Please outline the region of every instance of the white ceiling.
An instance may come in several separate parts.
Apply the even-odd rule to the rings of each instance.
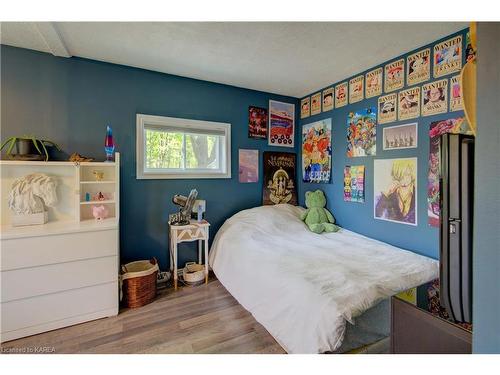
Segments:
[[[359,22],[355,23],[339,22],[276,22],[248,23],[171,22],[155,23],[125,22],[63,22],[41,23],[3,22],[1,26],[1,43],[45,52],[64,57],[76,56],[242,87],[293,96],[300,97],[360,72],[406,52],[467,27],[465,22],[435,22],[415,23]]]

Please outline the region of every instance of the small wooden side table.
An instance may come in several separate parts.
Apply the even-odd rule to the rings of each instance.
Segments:
[[[210,224],[204,219],[200,224],[195,220],[191,220],[189,225],[169,225],[170,243],[170,270],[173,271],[174,285],[175,290],[177,290],[178,274],[178,269],[177,265],[178,259],[178,255],[177,244],[183,242],[190,242],[198,240],[198,263],[202,264],[202,256],[203,242],[204,244],[205,268],[205,283],[208,283],[208,251],[209,229]]]

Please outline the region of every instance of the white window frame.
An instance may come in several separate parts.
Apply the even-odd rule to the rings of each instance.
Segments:
[[[136,179],[219,179],[231,178],[231,124],[226,123],[196,120],[179,118],[158,116],[142,114],[136,114]],[[202,133],[207,130],[223,132],[225,139],[225,143],[219,147],[220,169],[216,170],[198,169],[164,169],[148,170],[145,166],[145,130],[149,127],[156,127],[159,129],[177,128],[186,130],[192,132],[200,131]]]

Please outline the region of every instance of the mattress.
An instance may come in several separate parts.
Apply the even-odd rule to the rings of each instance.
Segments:
[[[356,325],[356,318],[385,299],[404,290],[426,283],[438,276],[438,261],[380,242],[341,228],[338,232],[318,235],[309,231],[299,217],[304,208],[283,204],[274,206],[264,206],[242,211],[227,220],[215,236],[210,253],[209,262],[217,277],[225,287],[269,332],[288,353],[311,353],[334,352],[341,348],[349,324]]]

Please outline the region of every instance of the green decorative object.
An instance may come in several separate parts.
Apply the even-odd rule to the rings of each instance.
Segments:
[[[38,139],[33,136],[24,136],[20,137],[10,137],[1,144],[0,151],[5,147],[8,146],[6,153],[7,157],[18,160],[43,160],[48,161],[49,157],[48,152],[46,147],[56,147],[57,151],[61,151],[58,145],[51,141],[42,139]]]
[[[307,191],[305,195],[305,201],[307,209],[301,214],[301,220],[305,222],[309,229],[313,232],[319,234],[323,232],[337,232],[340,228],[334,224],[335,220],[332,214],[325,208],[326,204],[326,198],[322,190],[317,190],[313,192]]]

